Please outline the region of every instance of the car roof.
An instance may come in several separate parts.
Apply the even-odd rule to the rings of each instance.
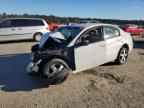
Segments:
[[[39,20],[44,20],[40,18],[26,18],[22,17],[20,18],[6,18],[2,20],[13,19],[26,19]]]
[[[109,24],[97,23],[84,23],[80,24],[75,24],[70,26],[77,27],[86,28],[98,26],[101,26],[108,25],[117,27],[114,25]]]

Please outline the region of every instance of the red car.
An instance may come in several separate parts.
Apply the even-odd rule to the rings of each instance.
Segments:
[[[143,30],[142,29],[141,27],[133,24],[125,24],[127,25],[123,25],[119,27],[121,28],[126,32],[128,32],[132,35],[142,35]]]
[[[52,31],[57,31],[59,29],[60,25],[61,24],[54,23],[47,21],[46,21],[49,27],[49,30]]]

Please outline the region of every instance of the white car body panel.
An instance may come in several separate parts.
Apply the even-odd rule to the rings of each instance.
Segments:
[[[112,61],[116,59],[119,51],[123,44],[122,42],[122,38],[120,36],[118,37],[112,38],[105,40],[106,52],[106,59],[107,63],[108,61]]]
[[[81,70],[81,69],[93,66],[97,66],[103,64],[101,63],[105,62],[106,58],[106,47],[103,47],[104,42],[102,41],[100,42],[99,42],[91,44],[84,46],[78,47],[80,48],[75,48],[75,56],[76,70]]]

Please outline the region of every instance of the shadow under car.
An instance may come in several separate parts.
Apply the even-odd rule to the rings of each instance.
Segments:
[[[29,62],[30,54],[26,53],[28,54],[20,54],[4,55],[0,55],[0,71],[1,69],[0,74],[0,90],[7,92],[25,91],[33,91],[31,90],[36,89],[48,87],[47,83],[45,83],[43,79],[39,77],[32,77],[27,75],[26,71],[27,63]]]

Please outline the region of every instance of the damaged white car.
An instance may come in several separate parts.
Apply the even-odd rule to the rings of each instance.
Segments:
[[[70,73],[76,73],[90,68],[104,64],[109,62],[114,61],[118,64],[122,64],[126,62],[128,57],[129,52],[131,52],[133,47],[133,42],[131,36],[116,26],[107,24],[102,24],[86,23],[84,24],[78,24],[70,26],[61,27],[57,32],[52,33],[48,33],[42,36],[42,38],[40,44],[39,44],[32,46],[32,52],[31,57],[29,65],[28,63],[27,71],[29,74],[36,73],[50,79],[61,78],[56,82],[60,82],[64,80],[69,74]]]

